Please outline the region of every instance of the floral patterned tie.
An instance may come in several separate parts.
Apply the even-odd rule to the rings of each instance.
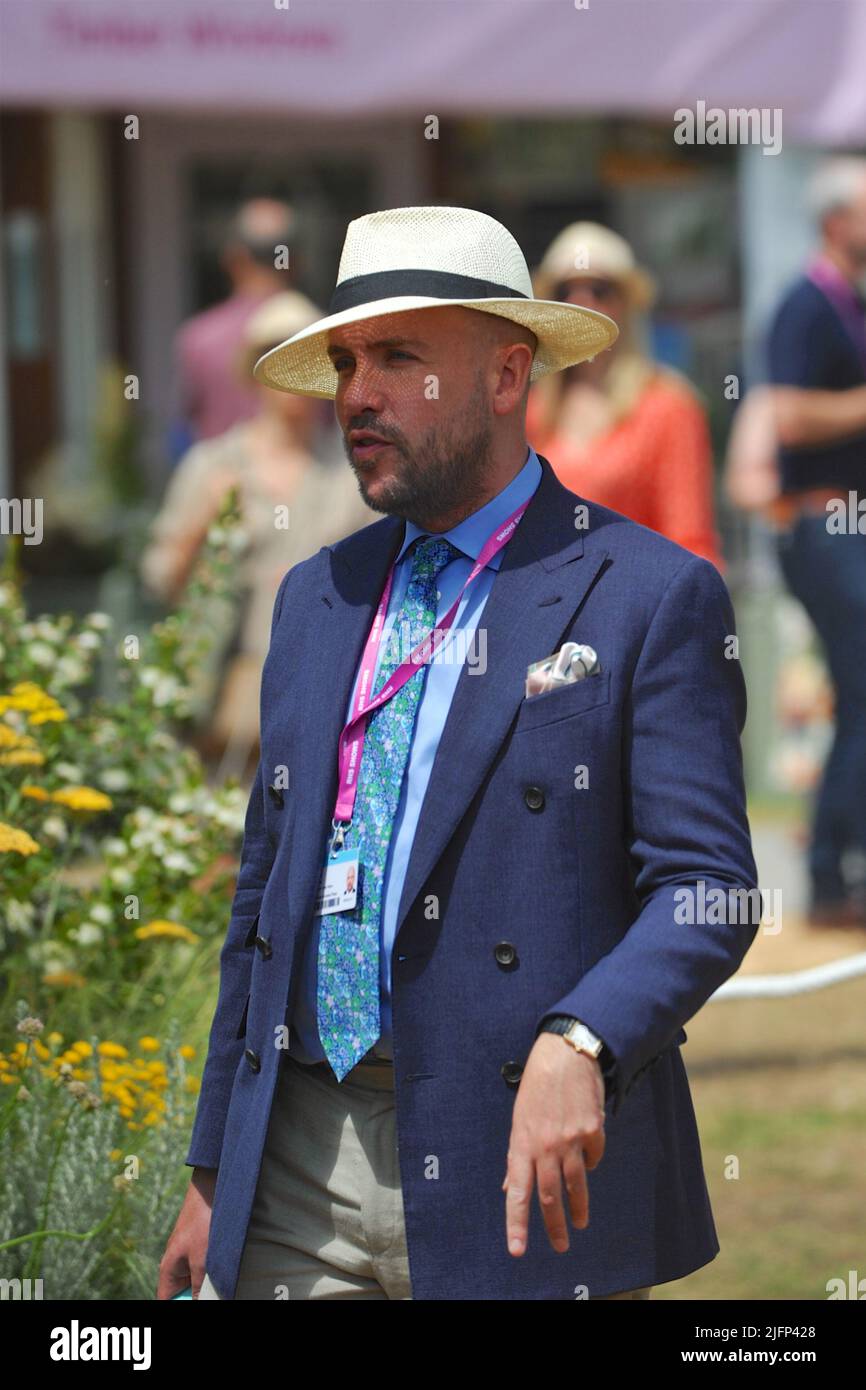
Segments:
[[[421,664],[396,694],[368,717],[352,821],[345,833],[344,849],[357,849],[360,857],[358,895],[354,909],[321,916],[318,952],[317,1012],[319,1037],[328,1060],[339,1082],[380,1038],[379,940],[384,872],[426,668]],[[460,552],[442,536],[418,540],[406,594],[384,650],[376,680],[376,690],[380,690],[400,664],[437,623],[437,574]],[[408,648],[400,646],[399,638],[409,626]]]

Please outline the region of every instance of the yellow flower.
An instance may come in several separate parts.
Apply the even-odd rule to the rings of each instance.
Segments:
[[[4,722],[0,721],[0,748],[16,748],[35,744],[35,741],[30,736],[21,734],[16,731]]]
[[[63,720],[67,717],[66,713],[57,701],[34,682],[25,681],[14,684],[10,695],[0,697],[0,715],[10,709],[22,710],[29,713],[28,723],[37,724],[52,720]]]
[[[22,749],[0,754],[0,764],[7,766],[41,765],[45,764],[45,757],[37,751]]]
[[[74,1054],[75,1057],[81,1058],[93,1055],[93,1049],[92,1044],[83,1040],[73,1042],[68,1050],[68,1054]]]
[[[99,1044],[97,1050],[101,1056],[118,1059],[127,1057],[129,1054],[127,1049],[121,1045],[108,1041]]]
[[[200,939],[198,934],[182,924],[162,919],[157,919],[135,929],[134,934],[138,939],[143,940],[154,938],[169,938],[182,940],[189,943],[193,943]]]
[[[146,1036],[138,1039],[139,1046],[143,1052],[156,1052],[161,1046],[160,1042],[156,1039],[150,1036]]]
[[[98,790],[85,786],[71,786],[53,793],[51,799],[74,810],[89,811],[97,811],[110,809],[113,805],[111,798]]]
[[[58,1046],[63,1040],[63,1035],[56,1031],[54,1031],[47,1035],[47,1041]]]
[[[115,1148],[110,1151],[109,1156],[110,1161],[117,1161],[123,1157],[123,1150]]]
[[[83,987],[86,983],[86,978],[77,972],[66,970],[53,971],[43,975],[43,984],[64,987]]]
[[[40,845],[26,832],[0,821],[0,852],[15,852],[25,855],[29,855],[40,851]]]
[[[190,1045],[182,1045],[178,1050],[181,1056],[188,1060],[194,1058],[196,1051],[196,1049]]]
[[[30,797],[36,800],[47,801],[51,799],[51,794],[42,787],[34,784],[24,783],[20,788],[22,795]]]

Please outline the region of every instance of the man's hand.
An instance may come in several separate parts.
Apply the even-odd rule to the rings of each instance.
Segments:
[[[211,1213],[218,1170],[195,1167],[182,1207],[160,1263],[157,1300],[168,1300],[191,1283],[193,1300],[198,1298],[205,1271],[205,1258],[209,1236]]]
[[[604,1082],[599,1061],[578,1052],[560,1035],[542,1032],[536,1040],[526,1064],[514,1106],[506,1175],[501,1188],[506,1192],[506,1225],[509,1250],[513,1256],[525,1253],[530,1206],[536,1177],[543,1219],[553,1248],[562,1253],[570,1247],[560,1188],[564,1177],[572,1223],[581,1230],[588,1224],[589,1210],[586,1171],[596,1167],[604,1153]]]

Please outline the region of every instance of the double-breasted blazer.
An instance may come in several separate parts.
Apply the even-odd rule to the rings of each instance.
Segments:
[[[486,630],[486,670],[462,669],[436,754],[402,891],[392,958],[392,1004],[396,1129],[413,1298],[442,1300],[575,1299],[674,1280],[709,1262],[719,1250],[681,1047],[685,1024],[739,965],[756,932],[760,912],[736,910],[758,886],[745,805],[740,739],[747,706],[729,592],[715,567],[660,535],[566,490],[542,457],[542,478],[508,546],[479,621]],[[335,801],[338,739],[352,683],[391,561],[403,539],[403,519],[386,516],[289,569],[277,592],[261,688],[261,756],[249,802],[238,878],[221,959],[220,986],[187,1163],[218,1169],[205,1268],[222,1299],[234,1296],[271,1110]],[[535,1197],[527,1249],[519,1258],[507,1252],[503,1182],[515,1094],[541,1022],[549,1013],[573,1014],[602,1037],[617,1063],[607,1103],[605,1156],[589,1176],[590,1221],[560,1254],[550,1246]],[[526,699],[525,668],[569,640],[590,644],[598,652],[601,674]],[[714,888],[734,910],[700,910]],[[682,910],[689,893],[698,910]]]

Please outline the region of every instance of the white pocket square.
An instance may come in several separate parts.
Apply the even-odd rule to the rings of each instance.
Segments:
[[[599,673],[601,669],[597,654],[592,647],[568,641],[554,654],[529,666],[526,673],[525,692],[527,699]]]

